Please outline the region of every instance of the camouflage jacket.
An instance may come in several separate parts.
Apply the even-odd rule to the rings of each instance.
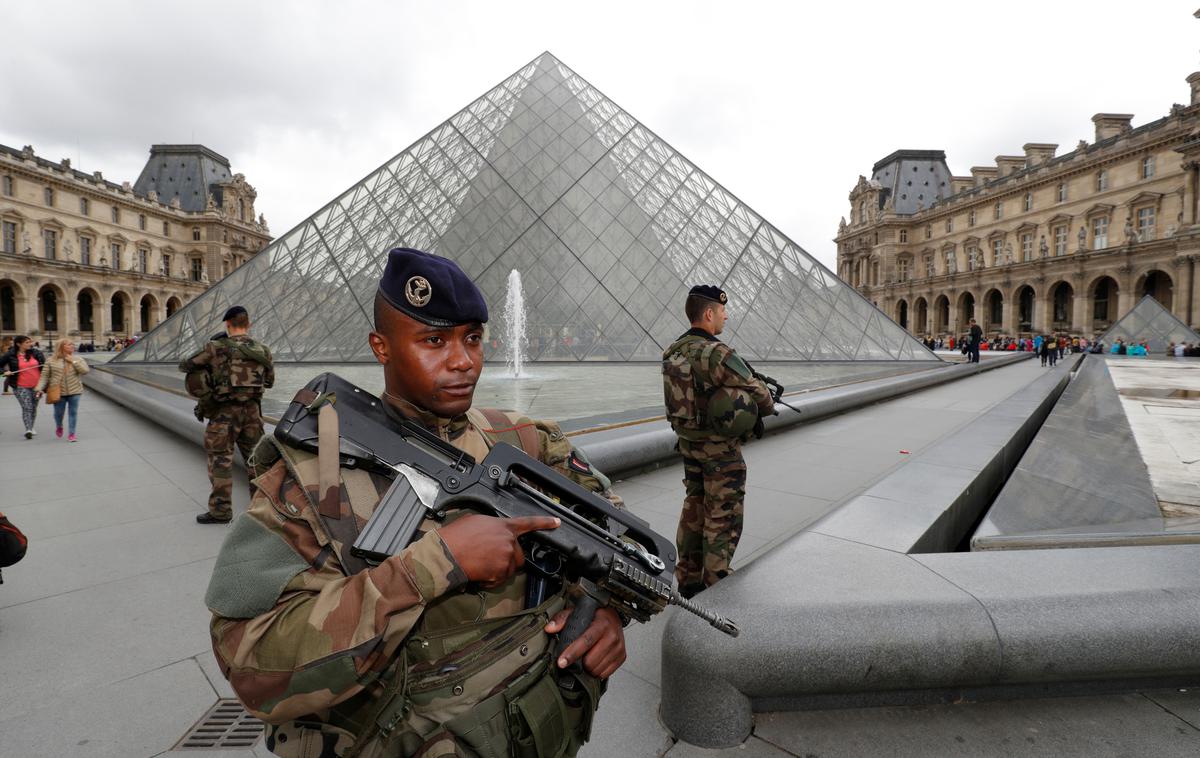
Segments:
[[[372,733],[386,706],[396,727],[390,739],[372,737],[360,756],[459,755],[458,745],[467,745],[474,755],[508,755],[483,749],[479,732],[465,736],[454,727],[490,697],[526,676],[540,661],[544,672],[550,638],[541,630],[551,614],[565,606],[565,589],[535,610],[524,609],[526,574],[519,572],[500,588],[487,591],[470,583],[439,535],[437,522],[425,520],[418,540],[379,565],[353,573],[343,567],[346,546],[331,535],[317,511],[317,456],[285,447],[269,436],[255,452],[255,493],[248,512],[237,518],[218,558],[205,601],[213,614],[210,630],[217,663],[250,713],[269,723],[267,746],[281,756],[308,755],[297,746],[306,739],[326,746],[310,755],[339,756],[362,732]],[[609,491],[608,481],[571,446],[557,425],[504,412],[514,427],[533,426],[540,459],[577,482],[620,503]],[[449,420],[407,406],[404,414],[480,460],[499,436],[478,410]],[[390,482],[359,470],[341,469],[341,510],[361,528]],[[398,689],[403,691],[403,708],[388,705]],[[262,470],[269,448],[278,452],[278,460]],[[466,511],[453,511],[446,517],[451,520]]]
[[[717,415],[739,413],[770,414],[775,410],[770,391],[764,383],[754,378],[750,369],[733,348],[699,328],[693,328],[682,335],[663,352],[664,399],[668,420],[681,440],[693,443],[723,443],[732,441],[714,431],[712,421]],[[722,393],[714,398],[714,393],[721,388],[744,391],[750,402],[738,398],[741,393]]]
[[[208,342],[202,350],[179,363],[179,371],[189,372],[199,369],[208,369],[212,384],[212,399],[217,402],[244,402],[261,398],[265,390],[271,388],[274,383],[273,359],[268,347],[246,335],[221,336]]]

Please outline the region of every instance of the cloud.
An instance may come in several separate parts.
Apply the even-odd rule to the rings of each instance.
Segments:
[[[1031,141],[1060,142],[1064,151],[1091,134],[1090,114],[1100,111],[1134,112],[1136,125],[1157,118],[1188,94],[1183,78],[1195,68],[1192,19],[1169,4],[1139,6],[1136,33],[1115,34],[1129,6],[1113,1],[1089,3],[1086,14],[1067,4],[1012,0],[1001,8],[958,2],[815,4],[771,2],[480,2],[429,3],[208,1],[203,7],[123,0],[101,3],[45,1],[6,6],[6,38],[0,61],[10,73],[0,91],[0,142],[18,147],[29,142],[51,160],[70,156],[77,167],[117,180],[135,180],[154,142],[200,142],[227,156],[259,191],[259,205],[279,235],[547,48],[832,268],[838,218],[847,213],[847,192],[875,161],[898,148],[945,149],[953,172],[963,174]]]

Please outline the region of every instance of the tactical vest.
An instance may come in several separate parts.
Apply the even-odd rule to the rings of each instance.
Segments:
[[[503,594],[478,592],[446,595],[430,603],[386,670],[366,690],[329,710],[320,720],[301,719],[268,728],[267,747],[285,758],[376,758],[417,754],[459,755],[463,746],[480,758],[537,758],[574,755],[587,739],[604,684],[588,674],[579,674],[573,693],[560,688],[543,626],[566,604],[561,591],[536,608],[523,609],[524,575],[518,573]],[[341,493],[351,511],[339,519],[306,519],[338,556],[347,575],[362,569],[348,553],[357,530],[353,514],[366,518],[373,510],[390,482],[360,469],[340,469]],[[467,416],[489,448],[501,440],[539,457],[537,429],[502,411],[471,409]],[[293,478],[306,490],[321,492],[319,456],[289,448],[267,435],[252,456],[252,467],[259,475],[283,458]],[[512,603],[511,612],[484,618],[488,602]],[[441,524],[426,519],[421,531],[437,528]],[[467,511],[456,511],[447,516],[448,522]]]
[[[256,341],[243,341],[228,337],[220,337],[212,341],[216,346],[214,360],[209,364],[191,369],[185,374],[185,388],[189,395],[198,400],[194,413],[200,421],[212,417],[221,403],[261,399],[265,389],[266,372],[271,363],[269,354],[265,347]]]
[[[707,436],[711,434],[708,421],[708,398],[713,388],[706,380],[708,374],[707,367],[713,353],[721,343],[692,335],[686,335],[664,350],[662,362],[664,397],[667,419],[676,433],[682,436]]]

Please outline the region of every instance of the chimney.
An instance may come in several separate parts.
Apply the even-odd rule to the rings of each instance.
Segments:
[[[1058,145],[1045,143],[1026,143],[1023,147],[1027,164],[1031,166],[1040,165],[1054,158]]]
[[[985,167],[975,166],[970,169],[976,187],[981,187],[987,182],[994,179],[998,176],[998,169],[994,167]]]
[[[1095,142],[1099,142],[1110,137],[1118,135],[1130,129],[1130,124],[1134,114],[1097,113],[1091,118],[1095,126]]]
[[[1005,156],[996,156],[996,165],[1001,176],[1007,176],[1025,168],[1026,160],[1024,156]]]

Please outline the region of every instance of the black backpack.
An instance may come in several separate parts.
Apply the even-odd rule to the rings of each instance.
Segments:
[[[7,567],[19,562],[26,554],[28,541],[26,536],[0,512],[0,568]],[[0,575],[0,583],[3,583],[2,573]]]

